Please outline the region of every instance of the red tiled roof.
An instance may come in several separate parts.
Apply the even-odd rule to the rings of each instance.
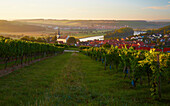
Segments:
[[[57,39],[65,39],[69,36],[61,36]]]
[[[170,48],[164,48],[163,51],[165,52],[170,51]]]
[[[150,45],[155,45],[155,43],[151,43]]]
[[[152,48],[148,47],[139,47],[141,48],[136,48],[136,50],[148,50],[148,51]]]
[[[156,51],[158,51],[162,52],[162,49],[156,49]]]
[[[135,44],[132,44],[132,46],[138,46],[140,45]]]

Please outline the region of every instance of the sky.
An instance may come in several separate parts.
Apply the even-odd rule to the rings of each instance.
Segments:
[[[0,19],[10,20],[21,19],[37,19],[41,18],[46,19],[82,19],[89,20],[93,19],[98,20],[102,19],[103,20],[155,20],[170,19],[170,0],[0,0]]]

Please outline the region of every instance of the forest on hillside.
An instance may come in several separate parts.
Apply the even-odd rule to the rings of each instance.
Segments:
[[[158,34],[156,33],[163,34],[169,34],[170,32],[170,25],[166,26],[155,30],[148,30],[147,33],[150,34]]]
[[[107,38],[120,37],[125,37],[130,36],[134,34],[134,30],[131,28],[127,27],[125,28],[121,28],[114,31],[110,31],[106,33],[105,38],[106,39]]]

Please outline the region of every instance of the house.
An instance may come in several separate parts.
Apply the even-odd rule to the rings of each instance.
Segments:
[[[129,40],[128,36],[127,38],[126,36],[126,40]]]
[[[122,37],[124,38],[121,38],[121,42],[122,41],[126,40],[126,37]]]
[[[143,41],[143,38],[140,36],[138,36],[138,41]]]
[[[136,39],[138,39],[138,37],[131,37],[131,40]]]
[[[138,41],[143,41],[143,39],[142,38],[138,38]]]
[[[60,37],[56,40],[59,42],[63,41],[61,42],[66,43],[67,43],[67,41],[69,38],[69,36],[63,36],[65,35],[61,36],[58,36]]]
[[[164,35],[164,37],[169,37],[169,35]]]

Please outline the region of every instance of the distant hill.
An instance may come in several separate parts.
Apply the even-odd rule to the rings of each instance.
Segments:
[[[111,28],[109,29],[115,28],[119,29],[119,28],[127,26],[132,28],[135,29],[155,29],[160,28],[165,26],[170,25],[170,22],[157,22],[149,21],[151,22],[140,20],[64,20],[48,19],[31,19],[27,20],[15,20],[21,22],[25,22],[38,25],[42,24],[45,25],[55,25],[61,27],[84,27],[95,28],[93,29],[100,27],[106,26],[106,30],[108,26],[108,28]]]
[[[104,37],[105,39],[109,38],[120,37],[125,37],[130,36],[134,34],[134,30],[132,28],[126,27],[127,28],[123,28],[117,29],[114,31],[107,32],[105,36]]]
[[[170,25],[170,22],[149,22],[141,20],[131,20],[133,21],[125,20],[65,20],[47,19],[32,19],[26,20],[22,19],[24,20],[20,20],[10,21],[0,20],[0,32],[28,32],[45,31],[49,29],[52,30],[57,26],[58,27],[65,28],[69,27],[70,28],[80,28],[97,29],[119,29],[125,27],[130,27],[134,29],[156,29],[164,27]]]
[[[28,32],[41,31],[45,31],[46,29],[46,28],[38,26],[25,24],[25,23],[13,21],[0,20],[0,32]]]
[[[158,34],[156,33],[163,34],[169,34],[170,32],[170,25],[166,26],[155,30],[149,30],[148,29],[147,34]]]
[[[153,20],[150,22],[170,22],[170,19],[162,19],[160,20]]]

